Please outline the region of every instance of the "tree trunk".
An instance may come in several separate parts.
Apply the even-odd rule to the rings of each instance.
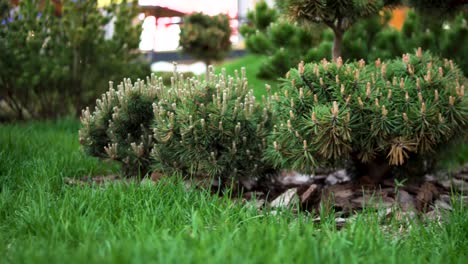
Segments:
[[[342,45],[344,32],[343,31],[339,29],[335,29],[334,32],[334,40],[332,50],[332,57],[333,61],[336,61],[341,55]]]

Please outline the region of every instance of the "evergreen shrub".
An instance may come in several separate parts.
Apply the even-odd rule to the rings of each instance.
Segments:
[[[291,23],[280,16],[279,12],[276,9],[270,8],[263,0],[256,5],[254,10],[249,12],[247,16],[249,20],[248,24],[243,25],[240,29],[241,34],[245,37],[245,43],[248,51],[257,54],[267,55],[266,59],[261,65],[258,74],[258,78],[269,79],[274,79],[278,76],[283,76],[292,67],[306,58],[305,56],[311,47],[318,45],[321,37],[319,27],[315,25],[300,26],[296,23]]]
[[[146,76],[150,71],[148,63],[144,61],[137,49],[140,41],[139,37],[142,29],[140,23],[132,23],[138,13],[137,2],[124,0],[118,4],[114,3],[100,9],[96,0],[84,1],[74,1],[70,0],[58,1],[24,0],[19,2],[19,6],[13,10],[13,6],[4,6],[1,0],[0,6],[0,112],[12,113],[16,119],[39,118],[55,118],[72,114],[79,114],[83,107],[90,104],[106,90],[107,80],[119,80],[125,76],[134,77]],[[104,28],[113,24],[113,36],[106,35]]]
[[[165,86],[162,79],[153,76],[145,81],[138,81],[132,85],[130,80],[126,80],[115,89],[113,87],[98,100],[94,112],[88,108],[83,111],[81,122],[83,126],[80,132],[80,141],[87,153],[102,158],[109,158],[121,162],[125,175],[132,176],[138,173],[142,176],[152,169],[170,174],[177,172],[186,175],[204,178],[216,178],[223,184],[253,179],[257,180],[274,171],[270,163],[262,161],[263,153],[268,144],[266,140],[273,124],[271,108],[273,96],[263,97],[263,105],[256,102],[253,91],[249,89],[244,68],[240,76],[236,71],[236,77],[227,76],[225,71],[217,75],[210,66],[208,79],[184,78],[182,74],[174,73],[170,87]]]
[[[404,54],[401,58],[385,62],[377,60],[369,65],[362,61],[344,64],[340,58],[334,63],[323,60],[319,63],[299,64],[298,69],[292,69],[282,81],[283,94],[279,95],[274,108],[277,115],[266,158],[278,167],[310,172],[320,166],[346,165],[348,160],[353,161],[353,167],[361,175],[366,175],[378,181],[394,168],[401,169],[411,161],[420,161],[425,163],[437,154],[437,150],[455,139],[466,137],[468,121],[468,101],[465,94],[466,79],[456,65],[451,61],[433,56],[419,49],[415,54]],[[417,163],[421,170],[413,174],[425,173],[425,169],[431,167]]]

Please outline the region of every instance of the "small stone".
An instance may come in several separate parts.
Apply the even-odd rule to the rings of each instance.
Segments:
[[[464,173],[468,174],[468,163],[466,164],[462,167],[461,172]]]
[[[403,190],[399,190],[397,194],[397,201],[400,205],[402,210],[405,211],[409,211],[414,209],[415,207],[415,201],[414,197],[407,192]]]
[[[430,182],[434,182],[436,181],[436,177],[435,176],[431,174],[427,174],[426,176],[425,174],[425,180]]]
[[[337,228],[341,228],[344,227],[345,223],[346,225],[347,220],[344,218],[336,218],[335,221]]]
[[[86,183],[78,179],[71,178],[67,177],[64,178],[64,183],[68,185],[77,185],[82,186],[86,185]]]
[[[275,208],[280,207],[288,207],[292,205],[298,199],[297,194],[297,188],[292,188],[290,189],[289,189],[278,197],[273,201],[271,203],[271,207]]]
[[[450,211],[453,210],[452,206],[448,203],[444,201],[439,199],[440,200],[436,200],[434,204],[434,207],[439,209],[450,210]]]
[[[350,181],[351,178],[350,177],[347,173],[345,169],[341,169],[343,170],[339,170],[331,174],[341,183],[342,182]]]
[[[464,180],[456,179],[455,178],[453,179],[447,180],[439,182],[445,189],[451,191],[453,188],[453,191],[464,193],[468,193],[468,182],[462,181]]]
[[[293,171],[286,174],[283,174],[279,179],[281,184],[285,186],[299,186],[308,185],[312,184],[313,180],[313,175],[307,175],[298,173],[298,172]]]
[[[461,180],[468,181],[468,172],[464,173],[461,173],[456,175],[455,177]]]
[[[326,178],[325,183],[328,185],[334,185],[338,183],[338,179],[336,177],[331,174],[332,175],[330,175]]]
[[[445,189],[450,191],[451,189],[451,181],[449,180],[445,180],[443,181],[439,181],[439,183],[444,189],[445,187]]]
[[[467,193],[468,193],[468,182],[466,182],[462,180],[457,179],[453,179],[452,182],[453,182],[452,185],[456,191],[457,190],[458,192]]]
[[[451,203],[451,199],[450,195],[444,194],[443,194],[439,196],[439,199],[447,203]]]
[[[337,223],[345,223],[346,221],[346,219],[344,218],[336,218],[335,221]]]
[[[341,170],[336,171],[328,175],[326,179],[325,178],[325,183],[328,185],[334,185],[338,183],[340,183],[350,181],[350,177],[347,173],[345,169],[341,169]]]
[[[354,187],[352,183],[346,183],[344,184],[338,184],[327,187],[323,189],[321,196],[321,201],[324,203],[325,207],[329,206],[333,206],[336,208],[340,208],[344,211],[348,211],[352,208],[351,199],[355,196]]]
[[[257,182],[258,181],[256,181],[252,179],[241,179],[240,182],[243,187],[247,190],[252,190],[255,186]]]

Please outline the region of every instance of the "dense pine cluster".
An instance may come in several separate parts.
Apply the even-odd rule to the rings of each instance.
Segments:
[[[125,173],[130,176],[139,173],[142,177],[151,169],[169,173],[179,172],[185,175],[209,178],[217,178],[225,183],[235,180],[249,179],[261,177],[273,171],[272,166],[262,160],[263,153],[268,144],[266,140],[273,123],[271,109],[273,96],[263,97],[263,104],[259,104],[249,89],[244,69],[233,77],[223,72],[217,76],[211,67],[208,80],[200,80],[195,78],[185,79],[182,74],[174,73],[170,87],[164,86],[161,78],[151,77],[145,81],[137,81],[134,85],[127,79],[115,89],[111,86],[110,90],[99,99],[93,113],[89,108],[83,111],[82,120],[83,127],[80,132],[80,140],[88,154],[103,158],[108,158],[119,161],[123,166]]]
[[[83,111],[80,141],[89,155],[120,161],[126,175],[144,175],[152,170],[173,174],[177,173],[205,178],[216,178],[225,183],[247,179],[259,179],[279,169],[292,169],[304,172],[313,172],[316,167],[342,166],[351,160],[356,168],[365,168],[359,173],[378,178],[393,168],[401,168],[409,163],[421,167],[434,157],[438,150],[454,140],[467,137],[468,119],[468,102],[465,94],[466,78],[452,61],[434,56],[418,49],[415,54],[404,54],[401,58],[389,61],[343,63],[340,57],[334,63],[324,59],[319,63],[299,64],[298,69],[291,69],[282,82],[280,94],[265,96],[260,105],[249,89],[244,70],[232,77],[223,72],[217,76],[211,67],[207,79],[187,78],[175,71],[170,87],[166,87],[161,79],[153,76],[145,81],[139,80],[133,84],[127,80],[104,94],[93,112],[88,108]],[[368,171],[377,166],[382,171],[374,175]]]
[[[308,172],[319,166],[327,166],[352,160],[362,163],[371,163],[377,161],[384,161],[393,166],[404,165],[409,158],[434,154],[437,148],[456,138],[466,136],[468,123],[468,102],[464,91],[466,83],[466,79],[454,63],[448,60],[442,60],[427,53],[423,53],[420,49],[414,54],[404,54],[402,58],[384,62],[379,59],[368,65],[362,60],[358,62],[345,64],[339,58],[335,63],[324,60],[319,63],[299,64],[298,69],[292,69],[282,81],[282,93],[278,98],[275,110],[277,114],[277,124],[274,128],[271,137],[271,142],[266,158],[279,167],[284,167]]]

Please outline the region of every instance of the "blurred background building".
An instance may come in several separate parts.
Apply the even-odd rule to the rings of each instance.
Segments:
[[[221,13],[227,14],[231,19],[231,25],[233,34],[231,40],[234,46],[238,48],[242,47],[241,36],[239,35],[238,28],[246,19],[246,15],[248,10],[253,8],[258,0],[229,0],[225,1],[213,0],[199,0],[195,1],[191,0],[139,0],[139,4],[145,12],[141,13],[139,19],[144,20],[142,38],[140,46],[140,50],[151,51],[149,50],[160,51],[172,51],[178,48],[180,28],[179,26],[182,20],[183,14],[189,14],[193,12],[202,12],[211,15],[215,15]],[[159,12],[159,15],[149,10],[156,8],[156,7],[164,11]],[[103,4],[109,0],[102,0]],[[271,4],[273,4],[273,0],[270,0]]]

